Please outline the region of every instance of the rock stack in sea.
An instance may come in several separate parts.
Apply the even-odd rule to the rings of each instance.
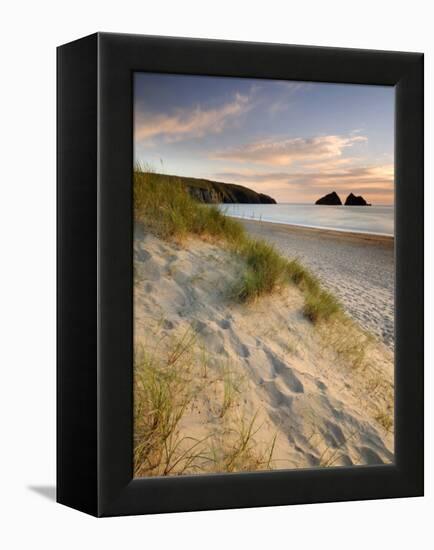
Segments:
[[[356,196],[352,193],[350,193],[346,199],[345,201],[345,205],[356,206],[372,206],[361,196]]]
[[[315,202],[316,205],[342,205],[342,202],[338,194],[334,191],[322,197]],[[372,206],[361,196],[357,196],[352,193],[350,193],[347,197],[345,201],[344,205],[351,206]]]
[[[315,202],[315,204],[320,205],[342,205],[341,199],[340,198],[338,194],[334,191],[333,192],[326,195],[322,197]]]

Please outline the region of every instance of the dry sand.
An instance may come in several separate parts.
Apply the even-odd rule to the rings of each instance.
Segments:
[[[283,255],[290,258],[296,257],[314,273],[318,276],[323,284],[337,296],[350,316],[368,331],[373,333],[392,349],[394,349],[394,239],[390,237],[312,229],[286,225],[255,221],[239,220],[253,237],[264,239],[274,244]]]
[[[393,418],[393,354],[382,342],[374,342],[369,349],[369,366],[358,370],[327,345],[319,332],[302,314],[303,298],[297,287],[288,287],[277,295],[265,297],[250,305],[235,304],[227,294],[242,267],[240,260],[217,244],[192,239],[180,245],[159,240],[137,225],[134,240],[135,261],[134,312],[136,354],[149,351],[164,358],[171,346],[190,330],[194,330],[196,348],[207,355],[205,361],[193,353],[192,358],[195,379],[200,389],[180,424],[181,437],[204,440],[203,457],[220,445],[229,444],[230,436],[254,419],[254,442],[258,452],[268,452],[275,435],[277,439],[269,468],[277,469],[390,463],[393,459],[393,426],[385,428],[383,418]],[[331,289],[337,287],[356,313],[372,312],[380,318],[387,307],[388,286],[384,284],[377,248],[365,243],[344,242],[345,252],[341,259],[333,237],[319,240],[305,234],[294,251],[325,280],[331,274],[339,280],[329,282]],[[296,235],[273,226],[266,234],[285,253],[296,241]],[[223,416],[224,378],[229,369],[235,390],[227,411]],[[219,471],[218,463],[213,467],[205,460],[182,473],[202,471]],[[264,236],[265,226],[243,221],[250,232]],[[375,285],[383,291],[383,310],[374,300]],[[354,245],[360,254],[363,247],[366,258],[355,258]],[[371,310],[361,303],[374,302]],[[391,253],[387,244],[384,253],[389,258]],[[284,245],[288,234],[290,243]],[[329,266],[326,258],[333,258]]]

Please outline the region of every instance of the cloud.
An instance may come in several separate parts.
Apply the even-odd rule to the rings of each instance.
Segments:
[[[304,91],[308,90],[312,88],[312,84],[311,82],[303,81],[291,81],[281,80],[277,80],[273,82],[278,85],[293,93],[295,93],[299,91]]]
[[[199,105],[191,109],[180,109],[172,115],[162,114],[147,115],[146,113],[138,113],[135,120],[134,137],[135,142],[140,142],[152,139],[157,136],[162,136],[168,141],[175,141],[188,137],[201,137],[206,134],[211,133],[219,133],[236,117],[245,112],[249,107],[249,97],[236,93],[233,100],[215,108],[210,108],[206,109]]]
[[[263,100],[266,104],[265,107],[271,116],[275,117],[289,110],[295,103],[296,98],[300,91],[306,92],[311,88],[311,84],[306,82],[284,81],[276,81],[273,83],[281,89],[277,99],[271,100],[269,96],[264,96]]]
[[[218,152],[214,157],[221,160],[227,160],[239,162],[252,162],[256,163],[282,166],[291,164],[296,161],[316,161],[341,156],[344,149],[352,146],[358,142],[366,142],[367,138],[359,135],[345,136],[329,135],[309,138],[269,139],[255,142]]]
[[[340,184],[344,183],[350,186],[359,184],[370,185],[387,185],[392,186],[394,179],[394,170],[393,165],[370,165],[366,166],[351,167],[338,171],[326,170],[318,172],[314,171],[278,172],[257,172],[251,171],[227,172],[221,172],[214,175],[219,178],[233,179],[237,181],[254,182],[262,183],[271,182],[287,183],[293,185],[306,185],[327,186],[333,183]]]

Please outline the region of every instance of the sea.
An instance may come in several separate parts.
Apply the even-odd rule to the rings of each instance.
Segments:
[[[222,204],[218,205],[221,211],[231,217],[275,223],[346,232],[366,233],[375,235],[394,236],[394,206],[334,206],[278,203],[280,204],[235,204]]]

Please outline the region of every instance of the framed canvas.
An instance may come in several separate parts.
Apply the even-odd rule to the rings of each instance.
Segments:
[[[107,516],[416,496],[423,495],[423,54],[97,33],[58,48],[57,109],[58,223],[57,498],[60,503],[97,516]]]

